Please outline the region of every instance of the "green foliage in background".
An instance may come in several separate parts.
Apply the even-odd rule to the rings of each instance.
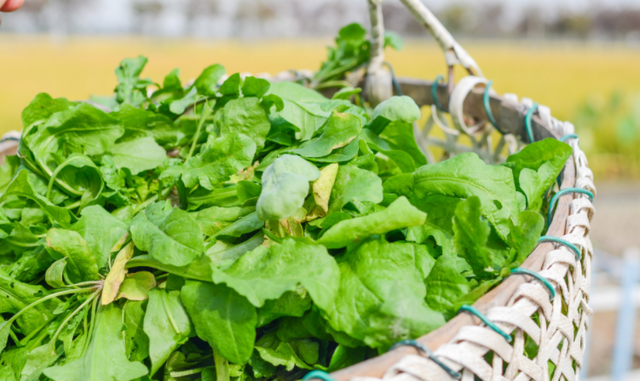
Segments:
[[[581,148],[586,152],[590,165],[597,179],[626,180],[640,178],[640,94],[613,92],[607,99],[595,94],[589,98],[581,105],[576,114],[575,121],[576,129],[580,139]]]

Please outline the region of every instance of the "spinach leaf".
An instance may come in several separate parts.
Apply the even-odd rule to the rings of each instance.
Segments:
[[[344,247],[350,244],[359,242],[368,237],[386,233],[398,229],[425,224],[426,214],[413,207],[406,198],[402,197],[394,201],[386,210],[366,216],[342,221],[330,228],[317,242],[329,248],[337,248]]]
[[[476,196],[480,199],[480,211],[496,229],[501,238],[505,241],[509,231],[509,220],[516,218],[520,211],[518,205],[517,194],[511,171],[504,167],[487,165],[474,153],[465,153],[436,164],[423,166],[416,171],[414,189],[417,197],[422,198],[429,194],[439,194],[452,197],[465,198]]]
[[[277,299],[287,291],[295,291],[299,283],[307,290],[315,304],[322,309],[329,309],[337,290],[339,278],[339,271],[335,261],[323,246],[314,244],[307,240],[287,238],[283,240],[281,244],[273,244],[269,249],[260,246],[239,258],[225,273],[213,268],[213,282],[218,283],[224,283],[245,297],[256,307],[262,307],[266,300]]]
[[[207,189],[212,190],[217,185],[229,179],[240,170],[250,166],[256,151],[256,146],[250,138],[242,134],[232,133],[223,137],[215,139],[211,146],[185,163],[181,165],[172,166],[164,170],[160,176],[160,180],[168,178],[181,178],[187,188],[192,188],[199,184]]]
[[[297,156],[291,155],[283,155],[274,161],[264,172],[262,177],[263,187],[257,203],[257,209],[258,217],[262,220],[278,220],[292,216],[303,204],[305,199],[309,193],[309,182],[317,179],[320,175],[320,171],[312,164]]]
[[[552,185],[572,153],[572,150],[570,146],[555,139],[548,138],[541,141],[530,144],[518,153],[513,154],[508,157],[505,166],[512,168],[515,183],[519,190],[523,192],[527,198],[528,210],[536,211],[540,211],[544,200],[544,195]]]
[[[144,331],[149,339],[149,356],[151,360],[151,365],[150,375],[155,374],[158,370],[166,361],[174,350],[187,341],[192,334],[192,328],[189,316],[182,303],[181,296],[179,291],[168,291],[156,288],[149,292],[149,301],[145,312],[144,321]]]
[[[232,289],[224,285],[219,285],[188,280],[182,290],[182,299],[193,321],[198,336],[207,342],[226,359],[235,364],[245,364],[252,354],[256,335],[255,329],[257,321],[256,309],[247,300]]]
[[[131,226],[131,232],[133,240],[137,247],[148,252],[151,257],[163,263],[176,266],[185,266],[197,259],[203,254],[204,248],[202,233],[198,224],[184,211],[177,208],[166,208],[164,204],[159,202],[134,217]]]
[[[148,374],[148,369],[140,362],[129,361],[126,356],[125,347],[122,338],[122,310],[113,304],[101,308],[98,313],[94,331],[87,349],[80,358],[62,365],[53,366],[44,370],[44,374],[55,381],[100,381],[106,379],[121,381],[135,380]]]

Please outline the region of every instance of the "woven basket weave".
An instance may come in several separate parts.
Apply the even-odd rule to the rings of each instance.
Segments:
[[[582,367],[588,320],[591,311],[588,305],[591,262],[593,251],[588,235],[595,208],[585,194],[569,193],[559,198],[553,219],[546,235],[561,238],[578,247],[582,253],[580,261],[568,246],[547,242],[539,244],[521,267],[534,271],[551,282],[557,294],[552,301],[544,284],[528,276],[511,276],[473,305],[501,329],[514,337],[511,343],[472,315],[460,314],[439,329],[415,340],[431,349],[436,359],[469,381],[476,377],[484,381],[511,380],[576,380]],[[574,135],[574,126],[568,122],[561,122],[552,117],[547,107],[537,106],[537,113],[530,112],[534,106],[530,99],[519,100],[514,94],[498,95],[491,91],[487,104],[494,117],[498,135],[488,121],[484,97],[486,83],[478,66],[419,0],[401,0],[434,37],[443,49],[449,72],[448,83],[442,84],[429,81],[401,78],[396,81],[396,90],[413,98],[419,106],[431,106],[431,115],[424,126],[415,125],[416,138],[430,163],[435,162],[435,153],[442,152],[441,160],[472,150],[488,163],[501,163],[506,155],[520,150],[523,144],[549,137],[557,139]],[[372,381],[376,380],[411,381],[447,380],[453,378],[441,365],[410,347],[400,347],[383,355],[331,374],[336,381]],[[381,0],[369,0],[372,29],[372,57],[365,74],[351,78],[355,85],[364,84],[364,94],[373,105],[393,94],[392,77],[383,68],[383,34]],[[573,149],[573,154],[566,164],[561,177],[560,189],[579,188],[595,193],[592,173],[575,136],[565,140]],[[4,163],[4,155],[15,154],[17,143],[11,134],[8,139],[0,143],[0,164]],[[471,75],[462,79],[454,86],[453,65],[461,64]],[[525,353],[525,345],[538,347],[537,356],[531,360]],[[300,79],[299,75],[286,72],[271,79]],[[444,116],[445,110],[452,113],[453,127]],[[470,144],[458,143],[463,134]],[[527,113],[530,117],[530,131],[526,127]],[[466,126],[469,120],[477,122],[473,127]]]

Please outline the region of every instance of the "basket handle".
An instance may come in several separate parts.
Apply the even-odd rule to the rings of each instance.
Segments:
[[[472,57],[458,44],[450,33],[427,7],[419,0],[400,0],[421,24],[429,31],[439,44],[444,53],[447,66],[451,69],[454,65],[459,64],[466,68],[469,74],[483,77],[482,71]]]
[[[393,96],[392,83],[392,78],[389,72],[383,69],[384,57],[384,32],[382,8],[382,0],[368,0],[370,21],[371,25],[370,56],[366,71],[363,92],[365,97],[373,107],[377,106],[381,102]]]
[[[382,8],[382,0],[368,0],[371,29],[371,43],[370,58],[366,72],[365,95],[374,106],[392,96],[392,88],[391,77],[382,67],[384,63],[384,30]],[[419,0],[400,0],[404,5],[414,16],[430,33],[438,43],[443,51],[448,69],[448,89],[450,94],[453,89],[453,67],[457,64],[462,65],[470,75],[484,77],[481,69],[472,57],[458,44],[450,33],[427,7]]]

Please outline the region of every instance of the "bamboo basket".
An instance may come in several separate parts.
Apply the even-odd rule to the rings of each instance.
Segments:
[[[448,70],[448,83],[402,78],[390,80],[383,69],[383,45],[382,0],[369,0],[372,42],[371,60],[364,76],[364,93],[373,104],[388,97],[393,92],[411,96],[418,105],[431,107],[431,116],[423,127],[414,125],[416,139],[431,163],[435,160],[430,146],[444,151],[444,159],[462,152],[474,151],[487,162],[498,163],[504,160],[502,152],[515,153],[524,144],[547,138],[561,139],[573,147],[573,154],[567,162],[558,182],[556,209],[546,235],[560,239],[562,243],[541,241],[521,267],[536,273],[538,277],[523,275],[512,275],[472,305],[494,324],[514,339],[510,342],[474,315],[465,313],[459,314],[439,329],[417,339],[410,345],[401,345],[383,355],[333,373],[329,377],[338,381],[372,381],[380,379],[398,381],[424,381],[453,379],[493,381],[502,380],[570,380],[577,380],[583,363],[589,317],[593,312],[588,306],[593,249],[589,239],[590,221],[595,212],[591,198],[596,192],[591,171],[572,124],[553,118],[548,107],[534,104],[532,100],[511,94],[499,95],[489,89],[490,85],[475,62],[420,0],[400,0],[433,36],[443,50]],[[460,64],[470,74],[454,85],[453,66]],[[531,341],[538,347],[537,355],[531,360],[523,350]],[[443,117],[443,112],[450,112],[454,126],[449,125]],[[471,141],[471,146],[457,143],[462,134]],[[501,134],[496,145],[492,141],[493,127]],[[545,279],[556,292],[551,301],[549,289],[541,279]],[[566,242],[580,250],[578,255]],[[321,378],[321,373],[308,376]]]
[[[562,139],[574,149],[559,179],[559,188],[555,212],[546,235],[555,237],[563,243],[545,241],[540,243],[520,268],[534,272],[538,276],[512,275],[472,305],[492,323],[514,339],[510,342],[473,314],[459,314],[442,327],[406,345],[399,346],[385,354],[331,374],[312,372],[305,377],[339,381],[423,381],[461,379],[466,381],[531,380],[577,380],[583,363],[589,317],[592,312],[588,305],[593,250],[589,239],[590,221],[595,211],[588,193],[595,194],[593,175],[571,123],[559,121],[551,116],[549,108],[511,94],[501,96],[487,88],[488,84],[479,67],[420,0],[400,0],[434,37],[443,50],[448,70],[448,82],[396,78],[383,68],[384,30],[382,20],[382,0],[368,0],[371,24],[371,59],[366,70],[351,76],[348,81],[363,87],[366,99],[374,105],[394,94],[409,95],[420,106],[431,106],[431,115],[424,126],[414,125],[416,139],[430,163],[436,161],[432,148],[443,151],[442,160],[463,152],[474,151],[487,162],[498,163],[504,160],[504,151],[509,154],[518,151],[524,144],[547,138]],[[15,133],[9,133],[0,144],[0,165],[6,155],[15,154],[18,144]],[[270,79],[275,80],[306,80],[310,76],[302,71],[281,73]],[[454,84],[453,70],[454,65],[462,65],[470,75]],[[531,360],[523,349],[532,342],[538,347],[537,355]],[[492,143],[494,128],[500,133],[497,144]],[[447,111],[452,115],[453,127],[443,117]],[[551,299],[548,287],[542,279],[555,290],[555,297]],[[472,144],[460,144],[459,140],[462,135]],[[579,256],[570,246],[579,249]],[[468,127],[469,120],[476,124]]]

